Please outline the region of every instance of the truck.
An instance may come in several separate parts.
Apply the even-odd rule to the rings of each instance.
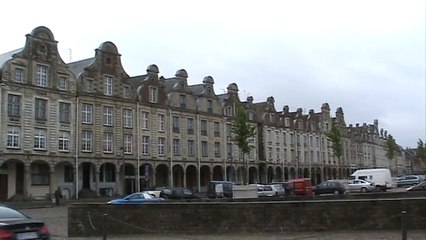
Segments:
[[[383,191],[386,191],[394,187],[393,181],[390,170],[386,168],[378,168],[374,169],[364,169],[356,170],[353,174],[352,172],[350,180],[355,179],[360,179],[365,180],[371,182],[375,184],[376,189]]]

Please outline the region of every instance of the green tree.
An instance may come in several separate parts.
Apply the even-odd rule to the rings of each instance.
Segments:
[[[387,150],[386,157],[390,160],[394,159],[398,150],[398,147],[392,135],[388,135],[388,139],[386,141]]]
[[[337,128],[335,124],[333,124],[330,130],[327,134],[327,138],[331,141],[332,145],[331,147],[333,151],[333,155],[338,158],[338,165],[339,169],[340,169],[341,159],[342,154],[343,156],[343,146],[341,133],[339,129]],[[340,170],[338,172],[338,179],[340,176]]]
[[[426,143],[425,145],[421,139],[419,139],[417,143],[418,145],[416,152],[416,156],[423,161],[426,161]]]
[[[236,113],[234,121],[231,128],[231,132],[233,133],[233,139],[232,137],[233,142],[237,145],[239,149],[243,154],[243,162],[245,162],[245,155],[250,153],[252,146],[249,145],[249,138],[254,137],[256,133],[255,131],[255,127],[249,124],[248,115],[245,110],[241,104],[236,104]],[[244,180],[246,185],[248,182],[248,166],[246,166],[246,171]]]

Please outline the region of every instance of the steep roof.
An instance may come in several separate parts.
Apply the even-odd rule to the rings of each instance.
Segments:
[[[73,62],[67,64],[71,72],[73,72],[76,77],[78,77],[80,73],[81,73],[84,71],[85,67],[90,66],[95,60],[94,56],[93,58],[84,59],[79,61]]]
[[[0,69],[3,69],[3,65],[9,60],[12,59],[13,55],[17,53],[19,53],[25,48],[21,48],[8,52],[4,53],[0,55]]]

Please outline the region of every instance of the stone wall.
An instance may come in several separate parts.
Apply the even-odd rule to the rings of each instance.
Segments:
[[[203,233],[216,234],[248,232],[266,232],[313,231],[346,230],[397,230],[401,228],[401,211],[407,211],[405,218],[409,229],[424,229],[426,216],[426,197],[416,198],[388,199],[351,199],[291,201],[226,202],[171,202],[136,205],[79,204],[68,206],[68,236],[73,237],[101,236],[105,228],[108,235],[172,233],[188,234],[195,233]]]

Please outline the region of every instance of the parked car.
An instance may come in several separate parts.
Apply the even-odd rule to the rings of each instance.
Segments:
[[[279,184],[267,184],[261,185],[263,184],[258,184],[258,196],[261,197],[266,197],[279,196],[283,196],[285,195],[285,191],[283,187]]]
[[[156,197],[151,194],[144,192],[138,192],[129,195],[122,198],[118,198],[111,200],[106,203],[111,204],[141,204],[149,202],[161,202],[166,200],[163,198]]]
[[[353,179],[348,182],[348,190],[351,192],[362,192],[362,193],[374,191],[375,187],[375,184],[371,182],[365,180],[359,179]]]
[[[40,239],[45,240],[50,239],[50,234],[48,229],[44,222],[40,220],[33,219],[17,210],[0,204],[0,239]]]
[[[344,194],[346,191],[345,187],[343,182],[339,181],[329,180],[322,182],[313,188],[313,191],[315,195],[326,194],[333,194],[337,195],[340,194]]]
[[[382,191],[386,191],[394,187],[390,169],[384,168],[377,168],[375,169],[364,169],[356,170],[351,176],[351,180],[354,179],[360,179],[372,182],[376,185],[376,189],[380,189]]]
[[[420,183],[425,179],[423,175],[405,175],[407,176],[402,176],[397,178],[397,187],[405,187],[419,184]]]
[[[212,198],[233,198],[233,189],[234,183],[229,181],[210,181],[207,190],[207,197]]]
[[[407,191],[426,191],[426,181],[424,181],[416,185],[412,186],[408,188],[407,187]]]
[[[178,187],[175,187],[171,188],[163,188],[160,193],[160,197],[166,199],[200,199],[201,197],[199,194],[195,193],[190,190],[186,188]]]

